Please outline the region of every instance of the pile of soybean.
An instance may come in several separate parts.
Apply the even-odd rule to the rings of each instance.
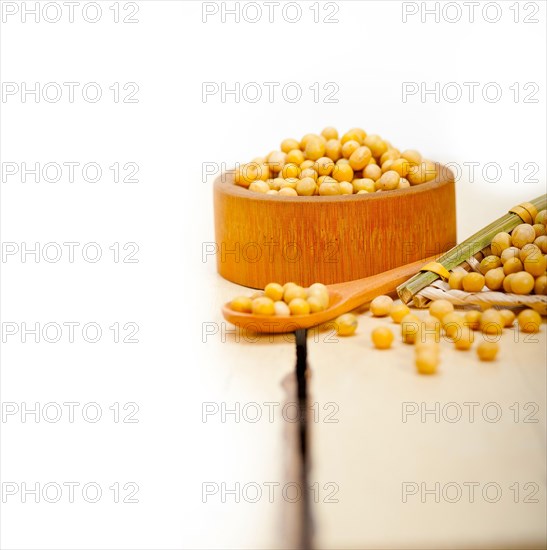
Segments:
[[[438,172],[434,162],[424,159],[417,150],[400,150],[378,135],[368,134],[361,128],[353,128],[341,136],[335,128],[327,127],[319,134],[307,134],[300,140],[289,138],[282,141],[279,150],[275,150],[263,157],[257,157],[249,163],[238,166],[235,171],[234,180],[236,184],[257,193],[287,196],[325,196],[363,194],[381,191],[391,191],[425,183],[436,178]]]
[[[489,290],[524,295],[532,294],[541,295],[547,295],[547,210],[541,210],[535,217],[533,225],[525,223],[519,224],[511,233],[503,232],[496,234],[488,248],[482,251],[483,257],[479,264],[477,272],[468,273],[462,268],[457,268],[452,271],[448,282],[452,289],[463,290],[469,292],[481,292],[485,287]]]

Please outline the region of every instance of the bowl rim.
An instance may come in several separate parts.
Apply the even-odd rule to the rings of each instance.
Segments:
[[[297,196],[271,195],[249,191],[248,188],[235,184],[234,179],[234,173],[235,169],[224,171],[216,177],[213,184],[215,191],[219,191],[227,195],[254,201],[259,201],[302,202],[327,203],[331,202],[384,200],[394,196],[398,196],[404,194],[410,195],[427,192],[431,190],[455,181],[453,172],[449,167],[438,162],[434,162],[437,169],[437,174],[435,179],[424,183],[415,185],[408,188],[370,193],[326,196]]]

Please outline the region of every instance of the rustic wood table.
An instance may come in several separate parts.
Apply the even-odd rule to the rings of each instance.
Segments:
[[[544,321],[539,334],[524,335],[514,328],[503,331],[498,359],[491,363],[479,362],[475,350],[457,352],[449,342],[442,342],[441,367],[436,376],[420,376],[415,371],[413,348],[397,339],[390,351],[374,350],[369,337],[374,326],[389,325],[397,331],[391,320],[372,318],[366,308],[359,314],[359,328],[355,336],[341,339],[330,330],[308,330],[307,345],[307,477],[301,477],[295,373],[296,359],[294,335],[256,336],[235,330],[219,316],[219,305],[245,290],[218,277],[211,262],[204,269],[204,276],[211,287],[211,301],[203,306],[203,319],[214,320],[203,324],[209,389],[215,391],[204,428],[207,443],[216,453],[209,463],[208,479],[217,479],[202,513],[217,526],[200,545],[227,548],[288,548],[309,547],[326,549],[393,548],[542,548],[546,542],[545,505],[546,463],[545,413],[546,401],[547,326]],[[516,200],[506,196],[484,207],[479,217],[475,207],[462,209],[471,192],[464,187],[459,194],[459,240],[482,227],[480,220],[495,219]],[[295,486],[305,484],[300,495]]]

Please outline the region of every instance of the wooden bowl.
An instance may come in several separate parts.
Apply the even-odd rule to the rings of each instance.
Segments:
[[[357,195],[292,197],[255,193],[235,184],[231,173],[223,173],[214,181],[214,197],[217,268],[220,275],[235,283],[254,288],[262,288],[271,281],[282,283],[293,281],[304,286],[317,282],[332,284],[363,278],[449,250],[456,244],[455,186],[453,173],[446,167],[437,164],[437,178],[433,181],[401,190]]]

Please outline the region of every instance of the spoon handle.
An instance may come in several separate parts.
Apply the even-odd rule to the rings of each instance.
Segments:
[[[329,290],[338,292],[342,297],[342,302],[350,309],[356,308],[370,301],[379,295],[394,292],[397,287],[419,271],[424,265],[435,260],[436,256],[431,257],[408,264],[371,276],[365,278],[338,284],[328,286]]]

